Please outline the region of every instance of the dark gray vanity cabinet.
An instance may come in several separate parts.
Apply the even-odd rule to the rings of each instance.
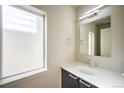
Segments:
[[[78,88],[79,84],[78,83],[78,77],[77,77],[74,75],[62,69],[62,88]]]
[[[89,83],[82,79],[81,79],[78,77],[67,71],[63,69],[61,69],[62,73],[62,88],[97,88],[97,87]]]

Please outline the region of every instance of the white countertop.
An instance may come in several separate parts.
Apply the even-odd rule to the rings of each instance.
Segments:
[[[97,67],[90,67],[86,64],[76,62],[70,65],[65,66],[61,66],[62,68],[71,73],[84,80],[100,88],[124,88],[124,77],[121,72],[118,72],[114,71],[101,68]],[[93,73],[93,75],[91,75],[84,73],[81,72],[80,69],[83,69],[83,71],[89,72],[89,71]]]

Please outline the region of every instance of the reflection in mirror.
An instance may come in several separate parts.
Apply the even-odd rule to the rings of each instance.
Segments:
[[[93,55],[99,56],[110,57],[111,55],[111,19],[110,21],[111,17],[109,16],[107,16],[107,17],[99,19],[89,23],[85,24],[81,24],[80,27],[80,54],[84,54]]]

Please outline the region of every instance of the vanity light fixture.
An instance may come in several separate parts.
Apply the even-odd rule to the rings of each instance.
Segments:
[[[82,20],[89,17],[97,15],[97,14],[99,11],[100,10],[96,10],[92,12],[79,18],[79,20]]]
[[[93,8],[93,9],[86,12],[83,14],[88,14],[96,10],[100,9],[104,7],[104,5],[100,5],[95,8]]]
[[[100,10],[100,9],[104,7],[104,5],[99,5],[99,6],[95,8],[84,13],[85,14],[78,19],[81,20],[82,20],[89,17],[93,17],[93,16],[97,15],[97,14]]]

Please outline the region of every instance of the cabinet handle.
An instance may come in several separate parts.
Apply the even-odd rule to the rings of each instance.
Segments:
[[[86,87],[90,88],[92,86],[86,83],[80,79],[79,82],[86,86]]]
[[[78,78],[70,74],[69,75],[70,77],[74,79],[76,79]]]

